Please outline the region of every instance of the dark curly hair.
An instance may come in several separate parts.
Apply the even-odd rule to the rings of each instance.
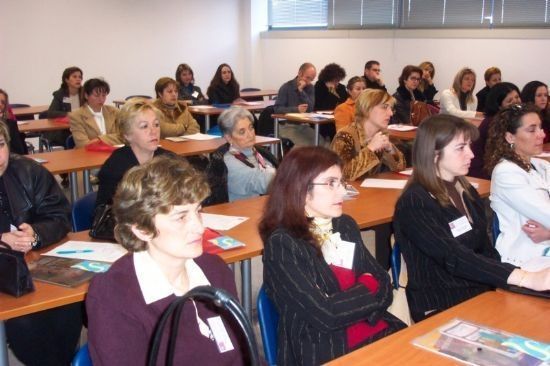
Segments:
[[[522,103],[510,106],[498,112],[493,120],[489,129],[489,135],[486,146],[485,157],[485,169],[490,175],[501,159],[505,159],[515,163],[529,173],[531,167],[530,163],[523,160],[515,151],[505,138],[507,132],[515,135],[518,129],[522,124],[522,117],[533,112],[540,117],[538,110],[534,105]]]
[[[322,82],[329,82],[335,80],[341,81],[346,77],[346,73],[344,69],[339,65],[335,63],[330,63],[325,66],[319,73],[318,80]]]

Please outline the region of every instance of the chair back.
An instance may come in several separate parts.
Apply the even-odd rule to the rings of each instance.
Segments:
[[[73,135],[72,134],[68,136],[65,143],[65,149],[67,150],[76,148],[75,147],[75,143]]]
[[[78,199],[73,205],[72,209],[72,213],[73,231],[76,232],[90,229],[92,225],[96,199],[97,197],[97,192],[91,192]]]
[[[90,357],[89,352],[88,344],[87,343],[80,347],[80,348],[73,359],[72,364],[72,366],[92,366],[92,362]]]
[[[395,290],[399,289],[399,279],[401,268],[401,254],[399,244],[398,242],[395,242],[393,247],[392,249],[390,261],[391,272],[393,281],[393,286]]]
[[[125,102],[126,101],[132,98],[137,98],[152,99],[152,97],[147,95],[130,95],[125,98]]]
[[[275,306],[266,294],[264,285],[261,286],[257,300],[257,309],[259,322],[261,333],[264,352],[268,365],[277,365],[277,347],[278,343],[277,336],[279,315],[278,314]]]
[[[499,235],[500,234],[499,221],[497,213],[493,211],[492,226],[492,238],[493,246],[496,246],[496,242]]]

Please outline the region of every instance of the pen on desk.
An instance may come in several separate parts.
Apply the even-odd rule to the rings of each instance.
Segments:
[[[56,254],[75,254],[86,253],[90,253],[94,251],[90,249],[85,249],[83,250],[65,250],[57,251]]]

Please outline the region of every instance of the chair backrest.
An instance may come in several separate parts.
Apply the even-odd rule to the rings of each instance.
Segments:
[[[393,286],[395,290],[399,288],[399,279],[401,267],[401,254],[399,244],[398,242],[395,242],[392,249],[390,261],[391,261],[390,265],[393,282]]]
[[[92,366],[92,362],[90,357],[89,352],[88,344],[87,343],[80,347],[80,348],[73,359],[72,364],[72,366]]]
[[[96,199],[97,197],[97,192],[91,192],[80,198],[73,204],[72,211],[73,231],[77,232],[90,229],[92,225]]]
[[[277,365],[277,333],[279,316],[274,305],[265,292],[265,286],[261,286],[257,300],[257,310],[265,357],[269,365]]]
[[[251,87],[249,88],[243,88],[239,91],[244,92],[248,92],[259,91],[262,89]]]
[[[493,211],[492,226],[492,236],[493,246],[496,246],[496,241],[500,233],[499,222],[498,216],[496,212]]]
[[[71,135],[68,136],[65,143],[65,149],[67,150],[76,148],[75,147],[75,143],[74,138],[71,133]]]
[[[132,98],[137,98],[152,99],[152,97],[147,95],[130,95],[125,98],[126,101]]]

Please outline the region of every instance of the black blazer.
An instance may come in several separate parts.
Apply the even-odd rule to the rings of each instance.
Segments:
[[[353,266],[355,274],[371,273],[379,282],[380,287],[377,293],[373,295],[363,284],[357,284],[345,291],[341,291],[335,276],[323,257],[318,255],[315,249],[304,241],[292,237],[287,230],[281,228],[274,231],[265,244],[263,257],[264,267],[264,283],[268,295],[274,302],[279,313],[277,365],[319,365],[351,351],[347,346],[346,327],[361,321],[366,321],[372,324],[383,318],[388,324],[388,328],[369,339],[358,347],[376,340],[404,327],[403,323],[386,311],[392,300],[392,290],[389,276],[367,250],[363,243],[356,223],[351,217],[344,215],[333,220],[333,230],[340,233],[342,239],[356,243]]]
[[[394,218],[394,232],[407,265],[408,281],[406,292],[412,317],[416,322],[424,319],[431,312],[444,310],[495,287],[505,287],[507,279],[515,267],[509,264],[501,262],[499,254],[490,241],[487,234],[487,223],[483,204],[476,190],[471,186],[469,191],[473,199],[469,199],[467,195],[463,193],[463,200],[466,208],[472,218],[472,230],[454,238],[449,223],[463,216],[455,206],[443,207],[419,183],[413,183],[404,192],[397,203]]]

